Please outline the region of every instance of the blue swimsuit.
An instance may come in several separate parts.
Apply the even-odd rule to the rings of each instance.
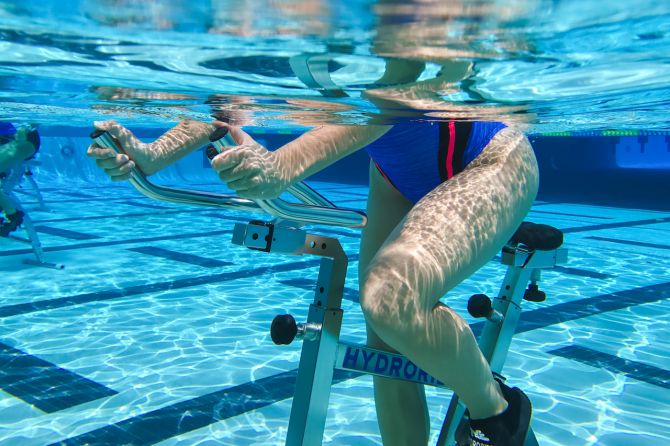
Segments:
[[[437,186],[460,172],[481,153],[497,132],[506,127],[502,122],[451,122],[434,123],[413,123],[396,125],[383,136],[365,148],[384,178],[414,204]]]

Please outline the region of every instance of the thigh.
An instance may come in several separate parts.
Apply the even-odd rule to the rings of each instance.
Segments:
[[[413,204],[385,180],[374,165],[370,162],[370,189],[366,212],[368,217],[368,223],[362,232],[361,238],[358,270],[359,280],[359,287],[362,291],[366,278],[366,272],[370,263],[379,249],[384,243],[389,235],[410,210]],[[368,345],[387,350],[393,350],[382,341],[371,328],[367,325]]]
[[[449,290],[469,276],[491,259],[511,236],[528,212],[537,192],[538,182],[537,164],[532,149],[523,134],[511,128],[506,128],[498,133],[481,153],[464,171],[438,186],[419,201],[389,236],[372,261],[371,266],[383,275],[393,274],[402,279],[402,286],[410,292],[400,293],[409,301],[395,303],[396,308],[405,308],[414,315],[432,311],[440,298]]]
[[[368,223],[362,231],[361,236],[359,263],[359,280],[364,281],[364,273],[373,257],[402,219],[407,215],[413,204],[385,180],[374,165],[370,162],[370,188],[366,211],[368,218]]]

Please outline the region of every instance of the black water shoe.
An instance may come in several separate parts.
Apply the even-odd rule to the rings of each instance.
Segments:
[[[7,216],[8,220],[4,221],[0,224],[0,236],[5,237],[16,230],[23,222],[24,212],[18,209],[16,212]]]
[[[516,387],[510,388],[501,381],[496,379],[508,404],[507,409],[500,414],[489,418],[477,420],[470,420],[470,446],[523,446],[529,429],[532,410],[531,402],[523,391]]]

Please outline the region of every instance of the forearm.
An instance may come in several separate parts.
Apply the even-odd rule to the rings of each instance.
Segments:
[[[293,183],[308,177],[344,157],[366,146],[386,133],[392,126],[372,125],[349,126],[328,125],[315,128],[280,148],[276,152],[282,166],[287,170],[287,175]]]
[[[148,174],[156,172],[180,159],[195,150],[203,146],[209,142],[209,136],[215,129],[214,125],[192,120],[184,120],[164,134],[152,143],[148,144],[150,160],[148,164],[151,168]]]

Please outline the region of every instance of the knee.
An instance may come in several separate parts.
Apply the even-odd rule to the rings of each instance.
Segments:
[[[390,331],[397,332],[407,328],[419,319],[417,305],[418,297],[416,292],[405,277],[395,268],[379,264],[368,269],[361,290],[360,301],[361,307],[367,322],[373,330],[385,338]]]

